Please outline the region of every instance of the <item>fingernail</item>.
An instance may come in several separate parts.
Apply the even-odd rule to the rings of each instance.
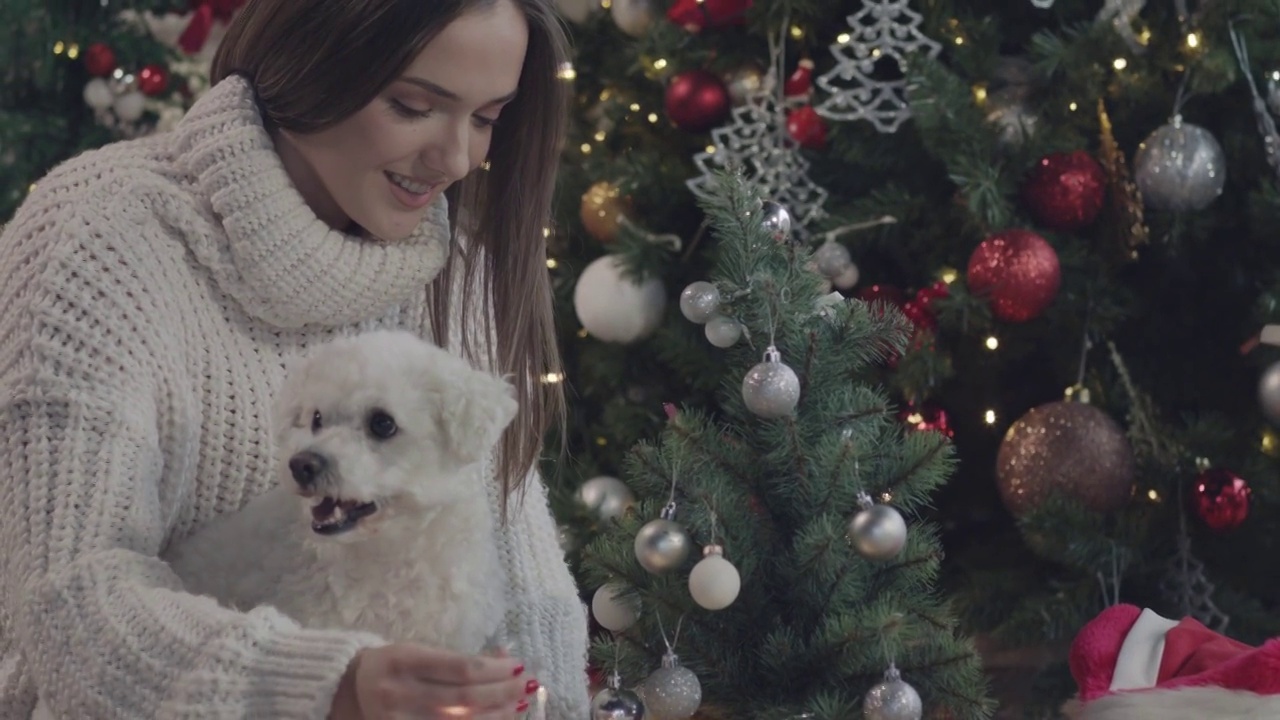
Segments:
[[[531,679],[526,683],[525,690],[526,694],[533,694],[539,689],[540,685],[536,679]]]
[[[517,677],[524,673],[526,667],[522,664],[517,664],[513,670],[513,677]]]
[[[523,700],[517,705],[516,710],[517,713],[521,713],[526,711],[529,707],[529,703],[527,700]]]

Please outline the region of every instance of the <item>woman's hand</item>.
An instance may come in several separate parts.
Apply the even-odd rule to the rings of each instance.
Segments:
[[[409,644],[394,644],[360,651],[350,663],[333,701],[329,720],[511,720],[528,708],[527,700],[537,688],[536,682],[524,676],[524,667],[517,660],[507,657],[468,656]]]

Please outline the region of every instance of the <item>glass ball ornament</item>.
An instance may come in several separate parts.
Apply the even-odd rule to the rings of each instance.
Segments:
[[[737,320],[721,315],[716,315],[706,322],[704,332],[707,339],[713,346],[724,349],[731,347],[739,341],[743,333],[742,325]]]
[[[863,705],[864,719],[869,720],[919,720],[923,713],[923,703],[917,691],[910,685],[902,680],[897,669],[891,665],[882,682],[871,688],[864,698]]]
[[[793,224],[791,215],[787,208],[777,202],[769,201],[764,201],[759,211],[761,224],[775,241],[781,243],[789,240]]]
[[[691,541],[682,526],[669,518],[659,518],[646,523],[637,534],[634,544],[635,556],[644,569],[653,574],[663,574],[680,566],[687,558],[690,551]]]
[[[871,503],[869,499],[865,499],[861,510],[849,522],[848,537],[858,552],[868,559],[880,561],[889,560],[897,556],[905,545],[907,538],[907,527],[904,519],[896,509],[888,505]]]
[[[774,419],[790,415],[795,409],[798,403],[800,392],[800,385],[798,377],[790,367],[781,362],[781,356],[775,347],[771,346],[766,350],[764,361],[754,366],[745,376],[742,388],[744,403],[753,414],[766,419]]]
[[[596,693],[591,702],[591,720],[642,720],[645,716],[645,707],[637,694],[629,690],[611,687],[607,687]]]
[[[688,584],[691,596],[697,604],[705,609],[714,611],[724,609],[733,603],[740,592],[741,584],[740,574],[734,565],[723,557],[723,547],[716,545],[704,547],[704,557],[693,567],[688,580]]]
[[[679,664],[678,657],[669,651],[663,658],[661,667],[650,674],[643,684],[641,691],[643,702],[650,716],[667,720],[685,720],[693,716],[701,704],[702,692],[700,682],[693,672]]]
[[[1138,147],[1134,160],[1134,176],[1145,206],[1152,209],[1178,212],[1202,210],[1222,193],[1226,179],[1226,164],[1223,149],[1214,136],[1204,128],[1184,121],[1176,115],[1171,122],[1156,129]]]
[[[834,278],[840,275],[853,262],[847,247],[841,243],[829,239],[815,251],[814,258],[819,273],[828,278]]]
[[[587,266],[579,277],[574,290],[573,303],[578,320],[587,332],[600,341],[623,344],[633,343],[650,335],[660,324],[666,304],[666,292],[660,280],[651,277],[639,283],[624,274],[620,260],[615,255],[604,255]]]
[[[1234,529],[1240,526],[1248,517],[1251,489],[1245,479],[1229,470],[1218,468],[1210,468],[1202,472],[1196,477],[1191,494],[1193,508],[1198,516],[1210,529],[1220,532]]]
[[[1260,377],[1258,387],[1258,400],[1262,413],[1272,424],[1280,425],[1280,361],[1269,366]]]
[[[650,29],[656,17],[657,11],[652,0],[613,0],[611,7],[611,15],[614,22],[622,32],[632,37],[638,38],[644,36]]]
[[[591,606],[592,615],[600,626],[613,632],[623,632],[635,623],[638,617],[638,610],[634,598],[628,598],[623,595],[625,587],[617,583],[608,583],[598,588],[593,595]]]
[[[853,289],[857,284],[860,278],[860,271],[856,264],[850,262],[839,274],[831,278],[832,284],[837,288],[843,291],[847,291]]]
[[[614,520],[622,516],[635,502],[635,498],[631,490],[619,479],[609,476],[597,476],[586,481],[578,488],[577,498],[602,521]]]
[[[679,303],[682,314],[690,321],[697,324],[704,324],[717,314],[721,301],[721,296],[719,290],[714,284],[704,281],[697,281],[690,284],[682,291]]]

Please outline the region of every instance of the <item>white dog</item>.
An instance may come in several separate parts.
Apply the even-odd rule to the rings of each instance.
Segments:
[[[380,331],[326,344],[288,371],[275,418],[280,471],[278,485],[239,511],[210,523],[172,549],[166,557],[190,592],[212,596],[231,608],[272,605],[306,627],[367,630],[393,641],[416,642],[467,653],[481,652],[497,633],[506,610],[486,485],[479,468],[518,409],[509,384],[406,332]]]

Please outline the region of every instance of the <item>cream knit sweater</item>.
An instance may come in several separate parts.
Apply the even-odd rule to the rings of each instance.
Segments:
[[[247,83],[233,77],[207,92],[173,133],[117,144],[79,156],[42,179],[0,239],[0,720],[29,718],[38,697],[55,717],[68,719],[221,718],[323,720],[344,668],[357,650],[384,640],[359,633],[307,630],[268,607],[243,614],[222,609],[209,599],[188,595],[159,555],[168,544],[220,513],[236,510],[273,482],[268,408],[282,375],[282,359],[307,345],[359,329],[398,327],[426,333],[425,290],[449,250],[444,206],[439,203],[410,242],[377,244],[332,231],[311,212],[289,180],[264,129]],[[585,677],[586,619],[561,553],[541,482],[533,475],[529,492],[495,539],[507,577],[507,638],[551,692],[551,720],[581,720],[588,715]],[[497,487],[488,471],[496,514]]]

